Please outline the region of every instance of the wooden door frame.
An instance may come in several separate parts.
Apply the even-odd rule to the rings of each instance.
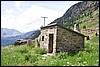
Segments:
[[[49,36],[49,40],[48,48],[48,52],[51,53],[53,52],[53,45],[54,41],[53,43],[54,38],[54,34],[52,33],[50,33]],[[52,38],[52,41],[50,41],[51,40]],[[52,42],[51,44],[49,43]]]

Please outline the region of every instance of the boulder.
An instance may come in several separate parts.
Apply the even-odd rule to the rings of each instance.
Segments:
[[[14,46],[27,44],[27,40],[16,40],[14,44]]]

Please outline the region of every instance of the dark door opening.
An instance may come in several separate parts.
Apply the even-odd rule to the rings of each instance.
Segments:
[[[51,53],[53,52],[53,34],[49,34],[49,41],[48,52]]]

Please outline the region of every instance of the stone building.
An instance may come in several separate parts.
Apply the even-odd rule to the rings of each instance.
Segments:
[[[75,31],[74,31],[70,29],[69,29],[57,24],[53,24],[49,25],[46,26],[42,27],[41,27],[40,42],[40,47],[45,48],[46,48],[48,53],[55,53],[59,52],[68,51],[68,52],[76,50],[80,50],[84,48],[84,38],[85,36],[84,35],[79,32],[81,31],[76,32],[76,31],[78,27],[74,29]]]

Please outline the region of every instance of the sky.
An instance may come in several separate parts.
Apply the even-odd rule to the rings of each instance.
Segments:
[[[18,30],[19,31],[23,33],[24,33],[35,30],[40,29],[41,25],[42,27],[44,23],[44,19],[40,17],[49,17],[45,19],[45,25],[49,24],[50,23],[56,19],[62,16],[63,16],[63,15],[68,9],[69,8],[73,5],[79,2],[80,1],[1,1],[1,28],[5,28]]]

